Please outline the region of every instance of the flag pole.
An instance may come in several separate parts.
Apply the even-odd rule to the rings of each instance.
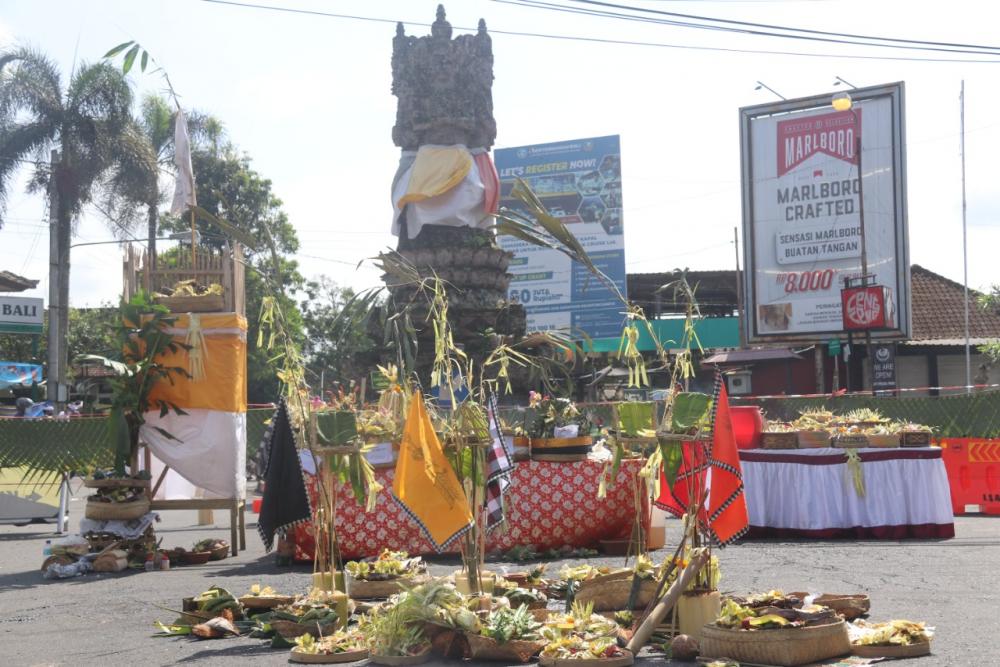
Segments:
[[[191,255],[192,269],[196,269],[196,237],[195,214],[194,208],[191,206],[190,210],[191,242]]]

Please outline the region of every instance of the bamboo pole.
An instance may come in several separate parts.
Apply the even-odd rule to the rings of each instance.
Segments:
[[[190,212],[191,240],[191,248],[192,268],[197,271],[196,258],[196,240],[195,211],[191,207]]]
[[[656,629],[667,615],[673,608],[683,593],[704,565],[708,557],[707,552],[697,552],[678,577],[642,622],[629,641],[626,647],[635,655],[650,638]]]

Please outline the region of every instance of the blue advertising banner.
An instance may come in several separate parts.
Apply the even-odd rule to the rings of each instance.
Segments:
[[[626,294],[626,280],[623,229],[620,142],[618,135],[495,150],[494,157],[501,183],[500,205],[512,209],[523,209],[519,202],[509,196],[517,178],[524,179],[554,217],[558,217],[576,237],[598,267]],[[500,236],[498,244],[515,255],[508,272],[513,275],[508,298],[523,304],[527,313],[529,330],[569,329],[580,330],[593,339],[620,336],[624,320],[623,306],[610,290],[586,270],[558,251],[538,247],[512,237]]]
[[[0,389],[6,389],[13,385],[31,386],[31,384],[40,383],[43,377],[42,366],[38,364],[20,363],[16,362],[0,361]]]

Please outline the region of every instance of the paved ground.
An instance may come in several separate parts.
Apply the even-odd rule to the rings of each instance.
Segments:
[[[276,568],[273,557],[265,554],[249,514],[248,550],[235,559],[163,572],[116,575],[94,574],[72,580],[49,582],[37,570],[45,540],[51,538],[51,526],[0,526],[0,667],[55,665],[89,666],[198,664],[203,665],[287,664],[287,652],[273,651],[256,639],[193,641],[183,638],[151,638],[153,620],[171,621],[175,615],[156,606],[178,608],[181,599],[218,583],[239,595],[255,582],[266,583],[281,591],[305,591],[309,583],[308,567]],[[996,573],[1000,572],[1000,517],[959,517],[956,539],[938,542],[754,542],[722,551],[723,591],[747,592],[773,589],[869,593],[873,619],[906,618],[931,622],[938,630],[932,657],[894,663],[903,665],[1000,665],[1000,624]],[[167,512],[157,530],[165,546],[187,546],[204,537],[228,538],[228,526],[197,527],[194,512]],[[70,527],[75,527],[82,514],[82,501],[72,501]],[[431,567],[438,574],[454,570],[456,563],[444,561]],[[639,662],[648,665],[665,664],[664,659],[653,657]],[[677,523],[668,522],[668,537],[677,531]],[[218,511],[216,519],[227,521]]]

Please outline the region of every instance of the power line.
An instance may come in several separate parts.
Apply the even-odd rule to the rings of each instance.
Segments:
[[[759,23],[680,13],[612,3],[599,0],[569,0],[581,4],[607,7],[674,17],[748,27],[795,32],[810,34],[899,43],[975,49],[1000,50],[1000,46],[918,40],[903,38],[887,37],[850,33],[846,33]]]
[[[857,60],[954,63],[961,64],[998,64],[1000,60],[989,60],[966,58],[945,58],[902,56],[887,56],[822,53],[717,47],[698,45],[687,45],[592,37],[491,29],[488,31],[495,35],[504,35],[612,45],[638,46],[697,51],[818,58],[831,58]],[[344,19],[427,27],[431,24],[380,18],[341,14],[285,7],[238,2],[234,0],[200,0],[204,2],[235,7]],[[453,26],[454,30],[476,32],[477,28]]]
[[[989,51],[914,45],[921,43],[916,40],[909,40],[912,44],[898,44],[862,42],[852,38],[826,37],[810,34],[815,31],[802,30],[800,34],[789,34],[765,30],[760,30],[730,25],[728,20],[719,20],[723,25],[716,25],[686,21],[639,16],[604,10],[573,7],[540,0],[493,0],[494,2],[567,13],[670,26],[675,27],[724,32],[756,36],[870,47],[980,55],[1000,55],[997,51]],[[671,15],[673,13],[602,2],[589,3],[585,0],[571,0],[591,4],[626,9],[632,11]],[[1000,47],[974,47],[978,49],[996,49]],[[783,30],[798,31],[797,28],[778,28]],[[734,20],[733,24],[743,24]],[[822,33],[834,35],[839,33]],[[937,44],[932,41],[926,44]]]

